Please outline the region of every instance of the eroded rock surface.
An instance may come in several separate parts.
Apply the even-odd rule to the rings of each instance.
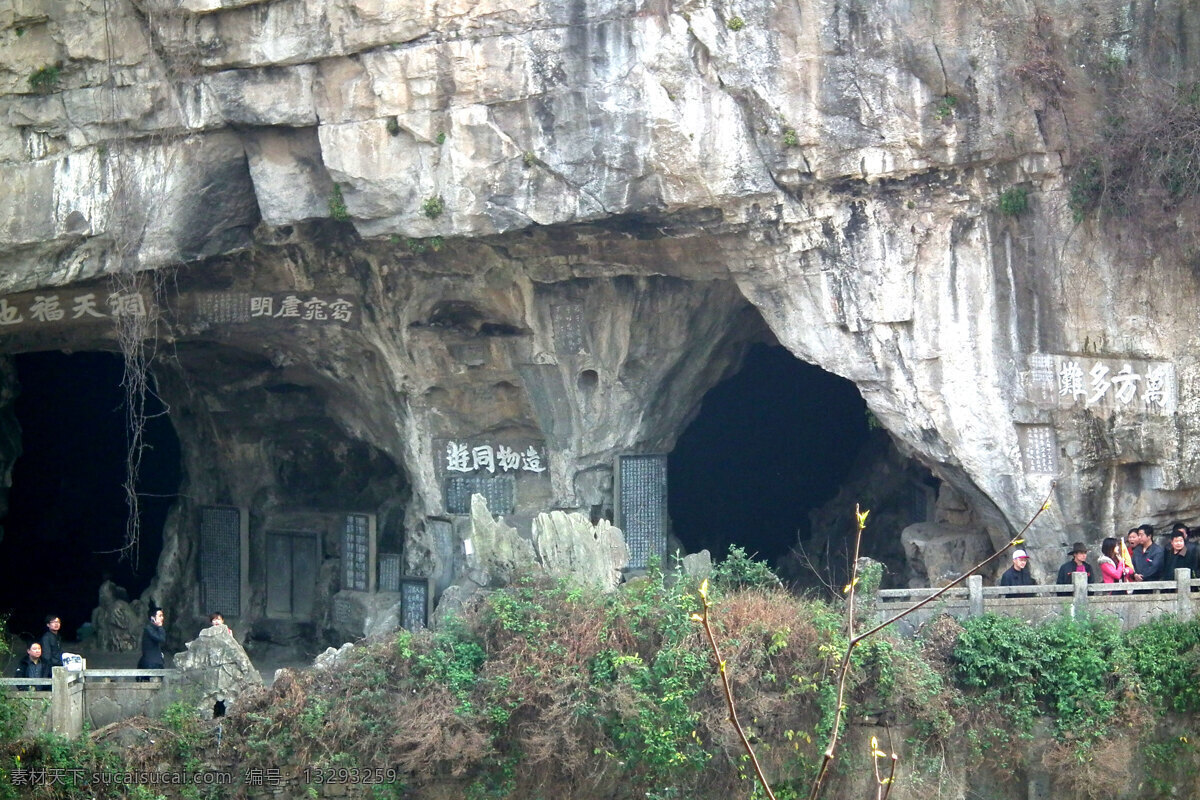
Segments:
[[[857,385],[877,419],[904,449],[958,491],[997,548],[1051,495],[1052,506],[1028,533],[1028,549],[1052,562],[1069,541],[1099,539],[1134,522],[1200,517],[1196,323],[1197,277],[1186,260],[1149,251],[1136,271],[1099,224],[1073,214],[1067,171],[1078,154],[1072,144],[1115,69],[1174,83],[1194,74],[1200,13],[1181,0],[1135,6],[1104,0],[1082,14],[1077,4],[849,2],[752,3],[726,4],[622,1],[422,3],[214,0],[62,5],[24,0],[0,12],[0,155],[7,181],[0,198],[0,281],[4,351],[115,348],[112,327],[93,323],[87,296],[105,318],[131,313],[129,283],[107,283],[113,273],[154,272],[141,296],[163,312],[155,371],[185,449],[185,499],[169,526],[155,599],[178,608],[195,607],[193,506],[233,504],[260,520],[276,507],[369,508],[410,571],[451,575],[456,554],[441,522],[470,512],[458,447],[472,455],[471,477],[511,474],[514,526],[552,508],[606,517],[613,511],[612,458],[624,452],[668,452],[707,389],[735,368],[747,343],[769,340]],[[1013,186],[1027,193],[1026,210],[1001,214],[999,198]],[[265,580],[265,545],[254,545],[252,579]]]

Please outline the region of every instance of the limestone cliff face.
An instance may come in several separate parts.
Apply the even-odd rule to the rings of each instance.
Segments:
[[[103,299],[108,275],[150,270],[161,279],[150,304],[163,310],[161,381],[177,412],[192,498],[247,506],[257,515],[279,504],[372,507],[414,570],[448,558],[429,532],[446,515],[455,446],[536,456],[547,471],[513,466],[516,516],[551,508],[611,510],[614,455],[669,450],[706,389],[735,366],[745,344],[775,338],[798,357],[853,381],[892,436],[969,500],[999,545],[1039,506],[1055,478],[1054,504],[1028,539],[1053,564],[1064,542],[1098,539],[1129,523],[1199,514],[1195,306],[1200,287],[1189,263],[1151,253],[1134,270],[1106,230],[1073,214],[1065,171],[1113,69],[1175,83],[1194,76],[1200,16],[1185,0],[1155,4],[811,0],[796,3],[642,0],[383,2],[379,0],[118,0],[104,4],[17,0],[0,13],[0,161],[0,293],[1,350],[112,348],[112,331],[73,314],[88,289]],[[67,315],[49,322],[28,310],[55,289]],[[999,197],[1023,189],[1028,209],[1001,214]],[[335,320],[329,305],[340,300],[353,310]]]

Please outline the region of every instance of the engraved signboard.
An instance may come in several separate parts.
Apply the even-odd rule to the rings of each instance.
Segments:
[[[400,588],[401,568],[401,555],[397,553],[379,553],[379,566],[378,587],[380,592],[398,592]]]
[[[360,621],[360,615],[357,604],[347,597],[334,596],[332,603],[331,613],[334,626],[342,630],[354,630],[362,626],[355,624]]]
[[[360,308],[357,299],[342,296],[303,293],[217,292],[213,293],[188,293],[179,298],[177,312],[180,322],[207,324],[243,324],[278,325],[284,323],[307,323],[321,325],[356,328],[360,326]]]
[[[570,301],[555,302],[550,306],[556,350],[563,354],[578,354],[587,352],[584,335],[583,310],[582,303]]]
[[[445,478],[444,489],[446,512],[452,514],[469,514],[472,494],[481,494],[485,499],[491,514],[513,514],[515,509],[515,483],[512,475],[450,475]]]
[[[1057,475],[1058,471],[1058,451],[1054,427],[1050,425],[1029,424],[1017,426],[1018,438],[1025,470],[1033,474]]]
[[[405,576],[401,578],[400,583],[401,603],[400,626],[408,630],[415,630],[426,627],[428,623],[432,593],[430,578]]]
[[[48,289],[0,297],[0,334],[16,330],[53,329],[71,326],[102,323],[113,324],[113,320],[122,316],[141,317],[157,315],[157,309],[150,296],[141,293],[114,291],[104,288],[70,290],[64,289]]]
[[[342,588],[360,591],[370,591],[370,518],[364,514],[348,514],[345,518],[342,537]]]
[[[1086,408],[1100,415],[1108,415],[1117,412],[1165,415],[1173,413],[1177,405],[1178,390],[1175,364],[1170,362],[1104,357],[1037,354],[1037,358],[1030,356],[1030,381],[1035,401],[1040,404],[1068,408]]]
[[[667,457],[663,455],[628,455],[617,459],[617,526],[622,529],[629,549],[631,568],[646,568],[652,557],[660,558],[665,554],[668,523],[667,490]]]
[[[240,586],[241,582],[240,553],[241,512],[239,508],[210,506],[200,508],[200,528],[198,562],[199,568],[199,581],[204,612],[219,611],[225,615],[239,616],[241,605]]]

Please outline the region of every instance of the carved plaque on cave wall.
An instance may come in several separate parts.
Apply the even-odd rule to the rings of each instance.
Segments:
[[[338,295],[319,295],[306,293],[230,292],[186,293],[178,298],[174,307],[176,321],[185,324],[209,325],[214,324],[254,324],[275,326],[288,323],[300,323],[355,328],[360,326],[360,304],[357,299]]]
[[[478,494],[483,495],[492,514],[512,514],[515,510],[515,481],[512,475],[452,475],[445,478],[444,493],[446,512],[452,514],[470,514],[471,495]]]
[[[432,589],[430,578],[406,576],[400,579],[401,606],[400,615],[400,626],[408,630],[415,630],[427,627],[431,611]]]
[[[209,613],[218,611],[232,617],[240,616],[242,599],[241,586],[243,576],[241,563],[242,543],[242,511],[235,507],[208,506],[200,508],[199,543],[198,562],[202,612]]]
[[[556,351],[561,354],[582,354],[587,352],[584,325],[584,308],[582,302],[570,301],[562,301],[551,304],[550,308]]]
[[[648,567],[652,557],[662,558],[665,554],[668,525],[667,488],[667,455],[628,455],[618,457],[616,473],[616,525],[623,531],[630,553],[629,567],[638,569]]]
[[[1018,439],[1023,461],[1024,469],[1031,474],[1056,475],[1059,469],[1057,440],[1053,425],[1029,424],[1017,426]]]
[[[344,518],[341,541],[342,573],[342,588],[370,592],[375,590],[374,579],[376,551],[375,532],[375,520],[372,514],[347,514]]]
[[[402,568],[401,563],[401,555],[397,553],[380,553],[378,557],[378,587],[380,592],[399,592]]]
[[[1118,412],[1128,412],[1152,415],[1168,415],[1176,410],[1178,393],[1175,363],[1169,362],[1094,356],[1081,356],[1035,353],[1028,356],[1028,396],[1038,406],[1066,408],[1085,407],[1103,416]]]

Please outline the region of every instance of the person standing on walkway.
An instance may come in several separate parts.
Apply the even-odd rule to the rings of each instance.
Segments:
[[[1037,585],[1027,567],[1029,559],[1027,552],[1022,549],[1014,550],[1012,557],[1013,564],[1002,576],[1000,580],[1000,586],[1026,586]]]
[[[43,658],[52,666],[63,666],[62,658],[63,652],[60,635],[61,625],[61,619],[56,615],[48,614],[45,619],[47,629],[41,636],[40,642]]]
[[[163,669],[165,665],[165,660],[162,648],[166,637],[164,626],[164,613],[162,609],[151,606],[152,610],[142,635],[141,644],[142,653],[137,665],[138,669]]]
[[[1173,580],[1175,576],[1175,570],[1181,568],[1188,569],[1190,578],[1195,578],[1200,571],[1200,566],[1197,562],[1197,555],[1195,550],[1188,547],[1186,531],[1177,529],[1172,531],[1168,549],[1164,558],[1163,580]]]
[[[15,677],[29,679],[47,679],[52,677],[52,667],[43,656],[40,643],[35,641],[29,644],[26,654],[18,664]],[[51,687],[45,686],[38,686],[37,691],[48,691]]]
[[[1163,548],[1153,541],[1154,531],[1153,525],[1147,523],[1140,526],[1136,530],[1136,545],[1131,551],[1134,570],[1133,580],[1138,582],[1162,580],[1162,576],[1165,554]]]
[[[1110,583],[1123,582],[1130,573],[1120,553],[1121,542],[1112,536],[1103,540],[1101,547],[1101,555],[1098,560],[1103,583]]]
[[[1057,576],[1057,584],[1071,584],[1073,572],[1084,572],[1087,576],[1087,583],[1096,583],[1094,568],[1087,561],[1087,547],[1081,542],[1075,542],[1069,554],[1069,560],[1059,568]]]

